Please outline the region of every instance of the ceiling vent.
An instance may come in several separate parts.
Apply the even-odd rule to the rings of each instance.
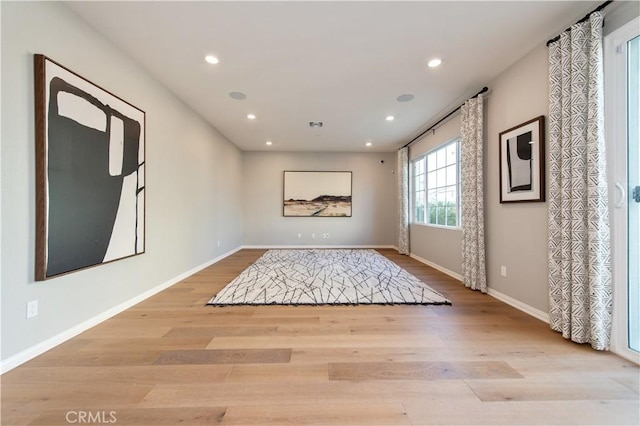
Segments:
[[[236,100],[243,100],[247,98],[246,94],[245,94],[241,92],[230,92],[229,95],[232,98]]]
[[[323,122],[319,121],[313,121],[309,122],[309,127],[314,128],[322,128],[323,126]]]

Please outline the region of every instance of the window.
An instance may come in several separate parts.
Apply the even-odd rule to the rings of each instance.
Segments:
[[[456,139],[412,161],[412,222],[451,227],[458,227],[460,222],[459,172],[458,168],[459,158],[459,139]]]

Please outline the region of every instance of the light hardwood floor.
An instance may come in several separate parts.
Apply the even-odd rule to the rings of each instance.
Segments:
[[[205,306],[206,301],[265,251],[244,249],[2,376],[2,425],[49,425],[82,424],[81,419],[120,425],[305,424],[423,425],[430,424],[545,424],[640,424],[638,367],[610,353],[603,353],[566,341],[545,324],[489,296],[466,289],[457,281],[393,250],[379,251],[448,297],[454,306],[417,306],[217,307]]]

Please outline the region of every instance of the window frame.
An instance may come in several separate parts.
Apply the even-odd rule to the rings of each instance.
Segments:
[[[410,193],[411,211],[410,220],[411,224],[448,229],[458,230],[461,229],[461,175],[460,164],[461,160],[460,151],[460,142],[461,138],[458,136],[443,143],[415,158],[410,163]],[[456,181],[455,185],[456,195],[456,225],[451,225],[435,223],[430,223],[430,206],[428,194],[430,190],[429,185],[429,173],[436,172],[439,170],[444,170],[451,165],[455,165],[456,171]],[[456,144],[456,158],[455,163],[445,164],[430,170],[428,158],[433,154],[437,155],[437,151],[442,151],[446,154],[447,149],[452,144]],[[418,192],[423,192],[424,210],[422,214],[422,220],[418,217],[416,204]],[[416,170],[418,162],[423,162],[424,167],[420,175],[424,176],[422,188],[417,188],[417,177]],[[454,186],[444,184],[430,189],[437,191]]]
[[[629,305],[629,256],[630,250],[628,244],[629,233],[628,222],[628,207],[617,208],[616,201],[620,199],[628,202],[629,193],[628,176],[628,87],[628,42],[639,36],[638,25],[640,18],[637,17],[604,37],[604,66],[603,70],[605,82],[604,96],[605,100],[605,120],[607,167],[607,174],[610,194],[609,198],[611,230],[612,277],[614,296],[612,311],[611,351],[624,358],[636,363],[640,362],[640,353],[630,348]],[[616,186],[616,182],[621,184],[622,190]]]

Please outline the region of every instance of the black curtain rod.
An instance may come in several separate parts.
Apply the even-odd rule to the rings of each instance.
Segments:
[[[408,146],[420,138],[428,132],[433,129],[439,124],[445,120],[460,109],[464,104],[463,103],[452,111],[442,118],[437,122],[414,138],[402,147],[404,148]],[[481,94],[488,91],[488,87],[483,87],[480,91],[468,99],[474,99]]]
[[[575,25],[583,22],[589,19],[590,15],[594,13],[602,10],[614,1],[610,0],[605,2],[598,6],[598,7],[587,14],[581,19],[574,24]],[[559,35],[547,41],[546,45],[548,46],[552,43],[556,42],[560,39],[561,35]],[[570,31],[572,27],[569,27],[564,31],[562,32]]]

